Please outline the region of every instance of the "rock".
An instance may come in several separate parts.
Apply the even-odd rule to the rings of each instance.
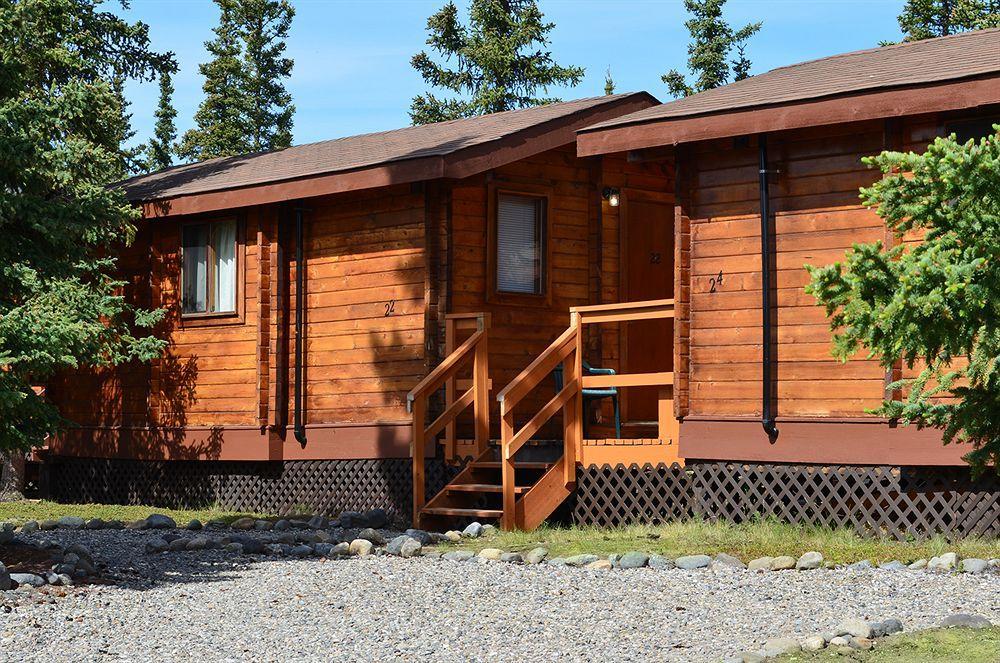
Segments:
[[[566,565],[573,567],[583,567],[599,559],[598,555],[588,554],[579,554],[566,558],[565,561]]]
[[[277,542],[290,545],[294,544],[296,540],[295,534],[291,532],[283,532],[275,538]]]
[[[264,554],[267,550],[264,542],[256,539],[248,539],[240,542],[243,548],[244,554]]]
[[[185,527],[188,530],[193,531],[197,531],[203,529],[203,525],[201,521],[197,519],[193,519],[187,523]]]
[[[816,551],[809,551],[800,556],[796,562],[795,567],[798,570],[814,570],[819,568],[823,565],[824,559],[822,554]]]
[[[760,653],[752,652],[743,652],[740,657],[740,661],[743,663],[763,663],[766,659],[764,655]]]
[[[92,518],[94,519],[87,520],[84,526],[85,529],[92,530],[98,530],[107,528],[107,524],[103,519],[97,518]]]
[[[650,556],[645,553],[637,551],[631,551],[622,555],[617,561],[617,567],[624,569],[633,569],[645,567],[649,563]]]
[[[822,650],[826,647],[826,641],[824,637],[820,635],[816,635],[805,638],[802,642],[801,649],[807,652],[814,652]]]
[[[125,526],[126,529],[135,530],[145,530],[149,528],[148,523],[144,518],[139,520],[129,521]]]
[[[20,533],[25,535],[32,534],[36,532],[40,529],[38,522],[33,520],[30,520],[21,525]]]
[[[474,557],[473,551],[463,550],[455,550],[443,554],[442,558],[449,561],[458,562],[464,562],[468,561]]]
[[[316,543],[320,542],[320,538],[316,531],[304,531],[295,533],[295,541],[303,543]]]
[[[196,536],[188,541],[186,547],[187,550],[203,550],[210,546],[210,539],[205,536]]]
[[[327,557],[332,556],[332,550],[334,546],[329,543],[318,543],[313,546],[314,553],[320,556]]]
[[[589,563],[584,567],[588,569],[599,570],[612,570],[612,565],[610,561],[606,559],[600,559]]]
[[[782,570],[789,570],[795,568],[798,560],[794,557],[785,555],[787,556],[778,556],[773,558],[770,566],[771,570],[777,571]]]
[[[869,560],[862,560],[848,565],[847,570],[854,571],[863,571],[868,570],[873,568],[873,563]]]
[[[370,526],[364,514],[354,511],[344,511],[339,518],[339,525],[344,528],[358,528]]]
[[[347,542],[339,542],[331,548],[327,556],[330,557],[342,557],[350,555],[350,544]]]
[[[168,549],[169,544],[166,540],[160,537],[155,537],[146,541],[145,552],[149,554],[162,552]]]
[[[265,545],[265,553],[275,556],[281,556],[285,554],[285,547],[281,544],[274,543]]]
[[[373,543],[370,539],[358,537],[349,544],[349,550],[350,554],[362,557],[370,555],[373,548]]]
[[[436,550],[424,549],[421,554],[424,557],[430,559],[441,559],[444,554],[440,551]]]
[[[691,570],[710,567],[711,563],[711,558],[706,555],[684,555],[674,560],[676,567],[685,570]]]
[[[457,542],[461,540],[461,533],[455,530],[450,530],[444,534],[447,540],[453,542]]]
[[[969,628],[976,629],[987,628],[992,626],[991,622],[983,616],[964,613],[958,613],[947,616],[941,623],[941,628]]]
[[[908,565],[907,569],[914,570],[921,570],[926,568],[929,560],[923,559],[919,559]]]
[[[893,561],[886,562],[879,565],[879,568],[892,571],[897,571],[906,570],[907,566],[901,562],[897,560],[891,560]]]
[[[406,535],[420,542],[422,546],[430,545],[434,543],[433,537],[426,531],[418,529],[407,529],[405,532]]]
[[[493,561],[499,561],[504,551],[496,548],[483,548],[478,554],[478,558]]]
[[[315,542],[324,543],[328,543],[333,541],[333,537],[328,531],[324,530],[317,530],[311,533],[312,537]]]
[[[542,547],[536,547],[523,555],[523,563],[532,565],[541,563],[548,556],[548,550]]]
[[[229,553],[242,554],[244,551],[244,547],[241,543],[237,542],[231,542],[225,545],[224,550]]]
[[[903,631],[903,626],[899,619],[891,618],[882,621],[871,623],[872,634],[871,638],[879,638],[899,632]]]
[[[387,545],[386,551],[390,554],[406,558],[412,557],[419,553],[422,547],[419,541],[405,535],[400,535],[391,540]]]
[[[273,524],[269,520],[259,519],[254,521],[253,525],[253,529],[259,531],[271,531]]]
[[[745,569],[748,567],[740,559],[732,555],[723,552],[716,555],[714,559],[714,563],[739,569]]]
[[[995,558],[991,558],[988,563],[990,567],[996,569],[996,568],[1000,568],[1000,559]]]
[[[84,519],[78,516],[62,516],[57,521],[58,526],[62,528],[75,529],[79,529],[84,527],[85,523]]]
[[[830,647],[849,647],[851,641],[849,638],[842,636],[837,636],[830,639],[829,643]]]
[[[9,574],[5,566],[0,561],[0,591],[6,591],[10,589],[12,585],[12,582]]]
[[[497,528],[493,525],[487,524],[482,526],[481,535],[484,536],[489,536],[493,535],[497,533]]]
[[[295,557],[302,558],[308,557],[312,555],[314,551],[309,545],[301,544],[296,546],[291,549],[290,554]]]
[[[564,567],[568,566],[565,558],[556,557],[547,560],[546,564],[549,566],[558,567]]]
[[[933,558],[928,563],[927,569],[932,571],[947,572],[954,570],[958,563],[957,553],[949,552]]]
[[[390,521],[389,515],[384,509],[378,508],[366,511],[364,514],[365,525],[370,528],[380,529],[387,527]]]
[[[864,620],[859,618],[848,618],[840,622],[835,630],[841,635],[848,634],[856,638],[872,638],[872,629],[870,624]]]
[[[187,549],[188,539],[183,538],[179,538],[169,542],[168,546],[168,550],[173,551],[182,551]]]
[[[45,579],[35,574],[29,573],[10,573],[9,578],[11,581],[20,585],[28,585],[34,587],[40,587],[45,585],[46,583]]]
[[[747,566],[748,570],[755,571],[766,571],[771,569],[771,565],[774,559],[773,557],[762,557],[750,561]]]
[[[966,558],[961,561],[961,569],[963,573],[977,574],[985,572],[989,568],[989,564],[986,560],[978,558]]]
[[[861,637],[851,639],[850,645],[853,649],[860,650],[870,650],[874,647],[874,643],[872,639]]]
[[[468,525],[462,532],[462,536],[468,538],[477,538],[481,536],[483,527],[479,522],[473,522]]]
[[[39,528],[44,531],[50,531],[56,529],[58,525],[57,521],[50,519],[46,519],[39,522]]]
[[[307,521],[308,528],[317,529],[324,529],[328,527],[328,518],[321,515],[315,515]]]
[[[113,529],[118,530],[123,529],[125,525],[123,521],[118,519],[111,519],[113,520],[106,521],[105,525],[107,529]]]
[[[146,518],[149,528],[154,529],[172,529],[176,528],[176,522],[168,516],[161,514],[152,514]]]
[[[649,568],[664,570],[669,570],[675,568],[674,560],[672,560],[661,555],[654,554],[650,556],[647,564]]]
[[[244,517],[236,520],[231,523],[230,528],[237,530],[249,530],[255,528],[256,522],[258,522],[254,519],[249,517]]]
[[[516,552],[508,552],[502,554],[500,558],[501,563],[502,562],[515,564],[519,564],[523,563],[523,558],[521,554]]]
[[[272,530],[281,532],[289,530],[291,528],[291,524],[289,520],[285,519],[280,519],[272,524]]]
[[[775,657],[783,655],[796,653],[801,651],[801,647],[798,641],[792,638],[773,638],[766,641],[763,650],[763,654],[767,657]]]

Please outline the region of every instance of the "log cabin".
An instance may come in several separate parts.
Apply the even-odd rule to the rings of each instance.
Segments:
[[[662,105],[644,93],[595,98],[184,166],[125,182],[125,191],[144,211],[138,239],[121,259],[137,301],[167,308],[169,349],[157,363],[101,373],[81,371],[48,388],[74,426],[49,446],[54,488],[66,498],[102,498],[95,486],[162,499],[182,502],[193,494],[241,508],[283,510],[302,503],[317,511],[386,506],[428,528],[463,518],[498,518],[505,527],[534,528],[574,496],[583,522],[619,522],[695,512],[713,501],[730,504],[739,466],[777,467],[786,493],[790,468],[831,467],[960,468],[963,448],[942,446],[938,431],[899,427],[869,414],[904,370],[860,357],[844,365],[832,359],[824,312],[805,294],[806,264],[834,263],[856,242],[894,241],[875,212],[861,206],[857,191],[880,176],[860,161],[885,149],[920,150],[939,135],[983,136],[1000,115],[1000,30],[988,30],[803,62]],[[776,487],[744,485],[743,492],[767,494]]]

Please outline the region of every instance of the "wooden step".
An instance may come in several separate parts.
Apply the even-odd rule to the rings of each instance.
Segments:
[[[445,488],[450,492],[463,492],[486,493],[502,493],[502,485],[494,484],[467,483],[469,484],[457,484],[449,485]],[[515,494],[523,494],[531,488],[528,486],[516,486],[514,489]]]
[[[515,469],[527,469],[546,470],[554,465],[554,462],[534,461],[514,461]],[[471,461],[471,466],[475,468],[492,469],[501,469],[502,465],[501,461],[491,461]]]
[[[426,507],[422,510],[422,514],[455,517],[488,518],[493,518],[498,519],[502,517],[503,511],[499,509],[484,509],[464,508],[442,507]]]

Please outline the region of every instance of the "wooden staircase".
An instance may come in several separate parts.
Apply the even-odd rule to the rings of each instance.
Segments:
[[[585,375],[582,369],[583,328],[586,324],[608,322],[617,323],[674,316],[674,300],[653,301],[571,308],[571,325],[499,393],[501,438],[498,446],[489,441],[488,314],[449,315],[448,346],[455,349],[407,396],[413,416],[413,495],[415,527],[442,529],[455,520],[499,520],[504,529],[533,530],[546,520],[575,489],[577,461],[583,441],[582,388],[645,386],[671,387],[673,373],[650,373],[627,375]],[[438,493],[426,501],[424,464],[428,450],[434,450],[439,433],[445,432],[444,456],[447,461],[457,460],[454,426],[456,417],[470,405],[474,406],[475,429],[474,458]],[[564,377],[562,389],[520,427],[515,424],[515,408],[561,364]],[[558,445],[530,444],[546,423],[561,410],[563,437]],[[429,397],[445,386],[444,411],[428,427],[425,421]],[[459,388],[467,385],[456,378],[460,367],[472,360],[472,381],[462,396],[457,396]],[[455,347],[457,330],[463,328],[472,332],[467,340]]]

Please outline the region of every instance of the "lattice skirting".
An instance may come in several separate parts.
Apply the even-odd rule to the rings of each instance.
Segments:
[[[613,466],[589,467],[580,471],[572,514],[574,523],[613,526],[631,523],[662,523],[696,516],[711,520],[742,522],[758,517],[773,517],[787,522],[852,528],[858,533],[923,538],[937,533],[956,538],[972,535],[1000,536],[1000,482],[994,474],[973,482],[967,468],[923,468],[739,464],[729,463],[693,463],[682,469],[678,465]]]
[[[336,515],[345,510],[387,509],[400,524],[408,522],[412,509],[411,463],[409,459],[319,460],[275,462],[226,461],[150,461],[56,457],[47,462],[51,497],[57,501],[73,503],[89,502],[145,505],[174,508],[196,508],[212,505],[228,510],[282,514],[299,508],[317,514]],[[429,458],[426,464],[427,492],[432,495],[442,488],[459,470]]]

